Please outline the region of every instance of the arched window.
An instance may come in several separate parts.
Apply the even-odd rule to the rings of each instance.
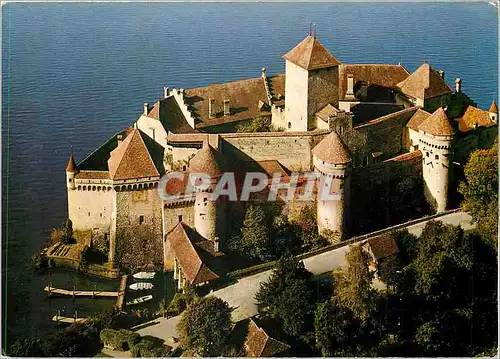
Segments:
[[[101,186],[97,186],[97,191],[100,191],[101,190]]]
[[[292,128],[291,127],[291,122],[288,122],[288,129]]]
[[[77,189],[80,190],[81,190],[81,186],[78,186]]]
[[[92,189],[94,192],[96,190],[96,186],[93,186]]]
[[[83,191],[86,191],[87,189],[87,187],[85,186],[83,186]]]

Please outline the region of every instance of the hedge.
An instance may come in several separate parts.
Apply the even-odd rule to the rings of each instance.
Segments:
[[[128,350],[133,347],[139,341],[140,335],[132,331],[127,330],[123,329],[118,330],[110,329],[103,329],[100,334],[100,338],[104,345],[110,347],[115,350],[124,351]]]
[[[168,351],[164,345],[158,342],[145,338],[142,339],[142,340],[131,348],[131,353],[133,357],[163,357],[167,355]]]

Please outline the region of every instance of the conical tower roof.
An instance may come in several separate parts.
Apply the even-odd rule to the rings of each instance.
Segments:
[[[418,130],[423,131],[432,135],[437,136],[453,136],[454,132],[449,120],[443,108],[440,107],[430,116],[419,125]]]
[[[73,152],[71,151],[70,155],[66,169],[66,171],[71,173],[75,173],[79,170],[77,170],[77,166],[74,159]]]
[[[321,141],[313,148],[312,153],[317,157],[323,161],[333,164],[345,164],[350,163],[351,159],[348,151],[341,139],[335,131],[333,131]]]
[[[405,95],[408,95],[415,98],[427,99],[453,92],[444,80],[428,63],[424,63],[406,79],[397,85]]]
[[[283,56],[283,58],[307,70],[312,70],[330,67],[340,65],[340,62],[313,36],[309,35],[301,42],[290,51]]]
[[[492,113],[498,114],[498,110],[497,105],[494,99],[490,107],[489,112]]]
[[[224,170],[224,162],[219,153],[210,145],[205,142],[203,146],[189,162],[189,171],[207,174],[212,178],[216,178],[221,176]]]

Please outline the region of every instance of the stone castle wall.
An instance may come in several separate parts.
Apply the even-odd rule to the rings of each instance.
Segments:
[[[357,204],[349,209],[350,235],[356,235],[366,233],[395,224],[430,213],[430,208],[425,199],[424,192],[424,185],[422,177],[422,155],[420,151],[404,154],[383,162],[364,167],[353,168],[351,178],[351,202]]]
[[[329,131],[316,131],[314,132],[294,132],[287,133],[283,132],[267,133],[254,133],[220,134],[223,140],[221,145],[223,153],[243,161],[252,161],[275,160],[288,169],[292,171],[308,171],[312,170],[312,149]]]
[[[399,112],[398,116],[393,114],[356,126],[340,135],[340,136],[349,149],[355,165],[370,164],[372,157],[372,153],[378,152],[382,152],[381,159],[383,160],[388,159],[406,149],[404,145],[407,141],[408,131],[405,126],[416,110],[414,107]]]
[[[116,192],[116,227],[115,250],[115,258],[121,267],[130,268],[163,268],[162,215],[162,202],[159,196],[156,188],[147,189]]]
[[[73,190],[68,190],[68,217],[72,220],[74,230],[91,230],[94,228],[98,228],[105,233],[109,233],[112,213],[113,209],[113,195],[114,191],[111,186],[85,185],[86,191],[83,190],[83,185],[78,183],[77,188]],[[80,187],[80,190],[76,189]],[[91,189],[95,187],[95,190]]]
[[[338,108],[339,96],[339,71],[338,66],[334,66],[334,67],[309,71],[308,84],[308,96],[309,100],[308,105],[308,129],[310,130],[316,127],[316,121],[315,114],[323,107],[330,102],[334,107]]]

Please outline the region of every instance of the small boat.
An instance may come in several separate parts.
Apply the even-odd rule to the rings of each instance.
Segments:
[[[496,1],[489,1],[489,4],[497,8],[497,9],[499,8],[499,4],[498,0]]]
[[[138,279],[153,279],[155,275],[155,272],[139,272],[134,274],[133,273],[133,278]]]
[[[137,304],[143,303],[152,299],[153,299],[153,296],[151,295],[147,295],[145,296],[139,297],[127,302],[126,303],[127,306],[129,306]]]
[[[132,290],[150,290],[154,287],[152,283],[144,282],[138,282],[130,285],[129,288]]]

